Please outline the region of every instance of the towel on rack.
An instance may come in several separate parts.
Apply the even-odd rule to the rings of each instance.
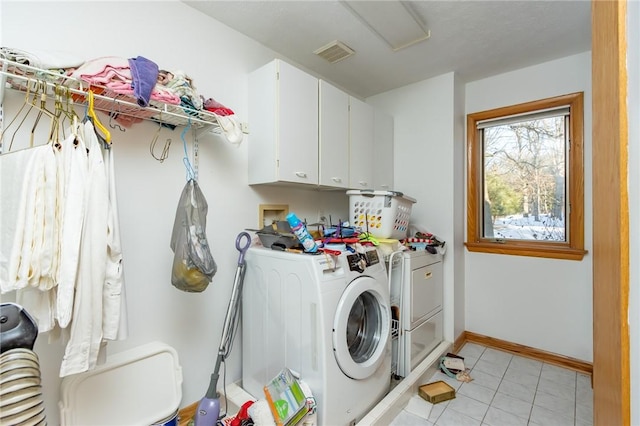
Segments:
[[[132,84],[135,96],[139,105],[143,107],[147,107],[153,90],[157,82],[159,70],[158,65],[154,62],[139,55],[137,58],[129,58],[128,61],[133,81]]]

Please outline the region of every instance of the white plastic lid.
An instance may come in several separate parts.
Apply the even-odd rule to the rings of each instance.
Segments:
[[[181,401],[182,372],[175,349],[161,342],[154,342],[108,356],[107,362],[88,372],[66,377],[62,381],[62,394],[60,404],[61,425],[116,425],[120,426],[131,425],[151,425],[175,413]]]

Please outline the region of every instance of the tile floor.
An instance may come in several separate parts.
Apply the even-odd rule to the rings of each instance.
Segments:
[[[590,376],[573,371],[472,343],[468,343],[457,353],[465,358],[465,366],[471,369],[470,375],[474,380],[469,383],[463,383],[449,377],[439,371],[428,382],[443,380],[456,388],[456,399],[432,405],[427,403],[418,396],[412,397],[407,406],[393,421],[394,426],[430,425],[445,426],[527,426],[593,426],[592,390]]]

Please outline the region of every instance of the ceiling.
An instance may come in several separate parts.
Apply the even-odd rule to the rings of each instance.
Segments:
[[[430,37],[426,40],[396,51],[370,30],[340,1],[329,0],[315,1],[238,0],[228,1],[182,1],[247,36],[356,96],[364,98],[455,70],[464,81],[471,81],[565,56],[590,50],[591,42],[591,5],[589,0],[573,1],[564,0],[548,1],[508,1],[458,0],[436,1],[427,0],[406,2],[430,32]],[[313,53],[333,40],[339,40],[355,50],[355,55],[333,64]]]

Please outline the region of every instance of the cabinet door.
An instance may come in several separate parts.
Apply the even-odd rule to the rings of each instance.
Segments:
[[[394,122],[392,116],[382,111],[374,109],[374,140],[373,181],[374,189],[379,190],[393,190],[394,162],[393,144],[394,132]]]
[[[278,79],[277,124],[277,133],[279,137],[278,150],[279,163],[278,179],[282,181],[314,184],[318,184],[318,79],[282,61],[278,61],[279,65]]]
[[[250,133],[247,137],[248,151],[248,184],[272,183],[277,181],[278,164],[279,160],[277,156],[278,149],[277,142],[277,100],[278,96],[277,77],[278,72],[276,62],[272,61],[249,74],[248,83],[248,117],[251,124]]]
[[[318,185],[318,79],[280,60],[275,60],[249,74],[249,115],[252,126],[248,137],[249,177],[249,184],[257,184],[283,182],[294,182]]]
[[[320,79],[319,84],[319,184],[323,186],[342,188],[348,188],[349,182],[349,95],[339,89]]]
[[[354,189],[373,189],[373,136],[374,128],[373,124],[374,116],[372,106],[350,96],[350,144],[349,167],[349,186]]]

